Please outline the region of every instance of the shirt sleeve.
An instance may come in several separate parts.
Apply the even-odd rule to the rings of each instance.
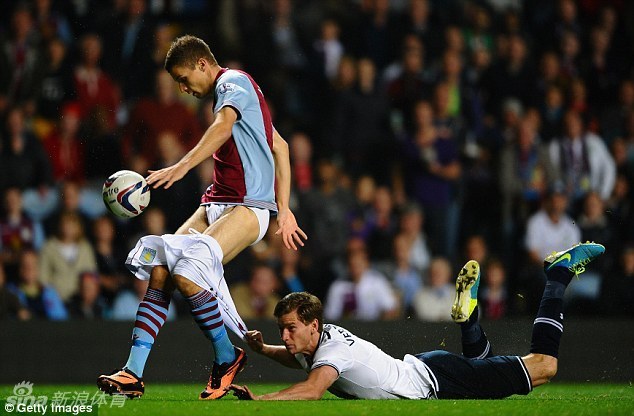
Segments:
[[[350,369],[353,363],[352,353],[349,346],[347,344],[340,342],[332,341],[330,342],[326,342],[319,346],[318,350],[314,358],[315,359],[311,367],[311,370],[327,365],[333,367],[337,372],[339,376],[346,371]]]
[[[216,88],[216,103],[214,111],[217,113],[219,111],[223,108],[228,106],[234,108],[238,114],[238,121],[242,118],[245,109],[249,102],[250,95],[246,88],[240,85],[240,80],[235,77],[231,77],[221,81]]]

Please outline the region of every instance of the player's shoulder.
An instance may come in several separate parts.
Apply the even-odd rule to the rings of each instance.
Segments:
[[[321,335],[320,342],[320,346],[338,344],[342,345],[351,346],[356,342],[357,338],[351,332],[344,328],[333,324],[325,324]]]
[[[224,84],[231,84],[231,83],[243,86],[250,83],[249,75],[242,71],[231,69],[226,69],[218,78],[217,86],[220,87]]]

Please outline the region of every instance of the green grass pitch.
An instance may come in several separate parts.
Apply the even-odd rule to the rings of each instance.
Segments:
[[[456,415],[493,415],[497,416],[514,415],[634,415],[634,387],[630,384],[598,384],[588,383],[568,384],[555,382],[538,388],[527,396],[516,396],[503,400],[466,400],[462,401],[444,400],[398,401],[342,400],[328,394],[321,401],[301,402],[262,402],[240,401],[229,394],[219,401],[198,401],[197,395],[202,386],[190,384],[151,384],[146,387],[146,394],[140,399],[126,400],[123,407],[100,406],[98,415],[119,415],[160,416],[185,415],[232,416],[245,415],[272,416],[291,415],[295,416],[308,415],[366,415],[370,416],[439,415],[445,416]],[[88,392],[92,395],[97,391],[93,385],[36,385],[32,394],[36,396],[48,396],[50,401],[55,392]],[[277,390],[286,386],[267,384],[252,384],[251,388],[257,395]],[[1,414],[7,414],[4,408],[5,399],[13,394],[13,386],[0,385]]]

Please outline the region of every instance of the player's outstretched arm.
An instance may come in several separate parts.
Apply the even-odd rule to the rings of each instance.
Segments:
[[[245,339],[250,348],[254,351],[278,362],[287,367],[297,369],[301,369],[302,367],[292,354],[288,352],[284,346],[278,345],[268,345],[263,342],[263,337],[261,332],[256,330],[246,332]]]
[[[338,377],[338,372],[331,366],[326,365],[316,368],[310,372],[307,380],[293,385],[280,391],[259,396],[254,396],[247,386],[231,385],[227,388],[233,391],[235,396],[242,400],[318,400],[322,398],[326,391]]]
[[[284,245],[289,249],[297,250],[297,245],[304,246],[304,242],[308,237],[298,225],[294,215],[290,209],[289,205],[291,184],[291,170],[288,144],[279,134],[276,130],[274,130],[273,145],[272,151],[275,163],[276,189],[276,200],[278,208],[277,222],[279,227],[275,235],[281,235]]]
[[[172,166],[155,171],[149,170],[150,175],[146,179],[149,185],[155,188],[163,186],[166,190],[171,187],[173,183],[183,178],[187,172],[202,162],[210,157],[231,137],[233,124],[237,121],[237,115],[236,110],[228,106],[222,108],[216,115],[214,122],[208,128],[201,139],[194,148],[189,151],[182,159]]]

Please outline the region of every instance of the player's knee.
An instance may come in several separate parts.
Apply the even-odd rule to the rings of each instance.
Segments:
[[[173,277],[173,281],[176,287],[180,291],[183,296],[188,297],[193,295],[203,290],[197,285],[190,280],[181,275],[175,274]]]
[[[150,277],[149,286],[150,288],[165,291],[170,291],[174,289],[173,283],[172,283],[170,278],[170,274],[167,268],[163,266],[155,266],[152,270]]]

